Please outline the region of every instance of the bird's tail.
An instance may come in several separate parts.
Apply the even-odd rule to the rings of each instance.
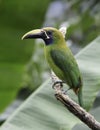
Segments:
[[[81,107],[84,107],[83,101],[82,90],[82,85],[80,88],[74,89],[74,91],[78,97],[78,100]]]
[[[83,100],[82,91],[82,87],[80,87],[77,95],[78,95],[78,100],[81,107],[84,107]]]

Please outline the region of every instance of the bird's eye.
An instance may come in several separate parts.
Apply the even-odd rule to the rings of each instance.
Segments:
[[[47,34],[50,35],[53,33],[50,31],[48,31]]]

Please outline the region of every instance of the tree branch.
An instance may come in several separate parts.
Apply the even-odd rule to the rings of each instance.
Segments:
[[[85,110],[81,107],[75,102],[71,99],[70,99],[68,95],[66,95],[62,92],[61,87],[60,85],[62,84],[58,83],[57,83],[54,88],[55,90],[55,95],[57,99],[58,100],[73,114],[83,122],[90,128],[93,130],[100,130],[100,123],[97,121],[96,120],[90,113],[86,112],[86,110]],[[61,82],[57,76],[56,78],[56,76],[52,71],[52,74],[51,75],[53,84],[59,81]]]

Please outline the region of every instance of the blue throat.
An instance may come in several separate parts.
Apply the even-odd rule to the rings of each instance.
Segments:
[[[45,41],[45,45],[49,45],[53,44],[53,40],[54,41],[52,37],[48,39],[42,39]]]

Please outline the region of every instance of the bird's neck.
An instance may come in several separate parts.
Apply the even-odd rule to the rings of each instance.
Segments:
[[[59,47],[67,45],[66,44],[65,39],[59,39],[61,38],[57,39],[55,39],[49,38],[51,39],[47,39],[45,42],[46,46],[55,46],[55,47],[59,46]]]
[[[67,46],[65,41],[60,41],[58,42],[57,40],[56,42],[45,46],[45,51],[50,52],[48,51],[55,50],[65,49]]]

